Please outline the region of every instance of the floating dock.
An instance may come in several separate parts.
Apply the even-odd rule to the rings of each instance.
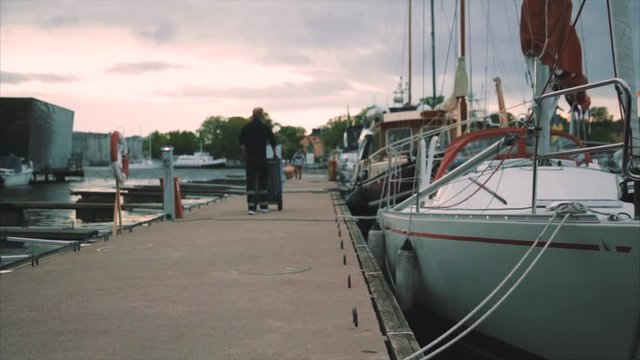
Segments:
[[[244,196],[233,196],[224,201],[189,212],[184,219],[161,222],[81,247],[82,251],[65,253],[43,258],[36,267],[23,266],[0,276],[0,357],[10,359],[390,359],[403,358],[419,348],[386,284],[378,274],[367,247],[337,193],[330,190],[336,184],[325,181],[326,176],[312,175],[285,183],[284,210],[247,216]]]

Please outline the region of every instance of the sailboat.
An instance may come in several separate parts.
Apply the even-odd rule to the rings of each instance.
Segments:
[[[523,0],[521,20],[531,38],[521,37],[522,46],[537,74],[535,101],[531,122],[516,122],[513,127],[474,132],[460,137],[448,148],[433,181],[427,176],[420,180],[418,191],[402,203],[382,209],[377,213],[382,239],[371,249],[380,248],[377,262],[390,273],[400,305],[407,311],[420,306],[448,320],[455,326],[407,359],[432,358],[472,330],[538,357],[553,359],[640,359],[640,196],[628,190],[640,184],[640,123],[634,110],[633,91],[624,79],[616,78],[589,84],[580,69],[572,68],[569,79],[581,79],[582,84],[566,84],[557,79],[560,90],[544,91],[549,74],[562,75],[561,70],[567,71],[559,53],[529,53],[531,43],[546,44],[545,51],[558,51],[568,38],[578,39],[567,16],[571,14],[570,2]],[[550,115],[555,107],[554,99],[563,96],[583,114],[589,106],[588,90],[606,86],[613,87],[618,91],[626,127],[625,143],[586,148],[575,136],[550,129]],[[589,152],[624,148],[624,177],[605,171],[592,162]],[[561,46],[557,48],[543,30],[547,20],[567,25],[556,40]],[[622,19],[629,13],[627,1],[614,2],[614,20]],[[616,46],[624,46],[622,39],[616,39]],[[635,81],[633,74],[622,77]]]
[[[400,202],[409,197],[413,191],[413,179],[415,175],[417,146],[421,140],[429,141],[437,130],[440,134],[431,151],[438,159],[450,143],[460,133],[459,129],[466,120],[463,115],[455,115],[452,111],[456,109],[457,100],[453,99],[453,108],[426,110],[424,105],[411,105],[411,1],[409,1],[409,73],[408,81],[405,88],[401,77],[393,98],[393,107],[374,107],[366,113],[367,126],[361,133],[359,142],[358,159],[352,180],[353,188],[344,199],[353,214],[360,215],[374,215],[379,208]],[[433,65],[434,93],[435,98],[435,64]],[[396,167],[392,170],[388,165],[392,159]],[[463,66],[457,71],[462,74],[465,70]],[[458,92],[466,93],[466,89],[459,89]],[[466,78],[466,74],[460,77]]]
[[[154,162],[152,158],[152,154],[151,150],[152,146],[151,140],[152,138],[151,133],[147,138],[148,147],[147,154],[145,158],[138,162],[129,162],[129,168],[136,169],[150,169],[157,168],[161,167],[161,164]]]

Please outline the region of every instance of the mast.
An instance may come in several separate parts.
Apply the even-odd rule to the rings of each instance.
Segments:
[[[629,129],[632,134],[625,134],[631,141],[631,148],[624,150],[625,156],[629,156],[628,162],[632,172],[636,174],[640,171],[640,120],[638,117],[637,100],[633,95],[637,95],[635,85],[636,78],[634,65],[635,63],[634,55],[633,28],[631,20],[630,0],[614,0],[611,4],[614,32],[616,61],[615,66],[619,77],[626,81],[630,88],[632,96],[631,103],[627,105],[631,108],[631,116]],[[634,183],[634,219],[640,219],[640,181],[635,180]],[[628,161],[623,161],[624,165]]]
[[[506,109],[501,82],[501,77],[496,77],[492,80],[494,80],[496,88],[496,92],[498,99],[499,112],[500,124],[501,127],[506,127],[508,122],[508,118],[507,116]]]
[[[432,88],[433,100],[433,104],[435,104],[436,96],[436,74],[435,67],[436,69],[435,56],[435,31],[434,8],[434,0],[430,0],[431,12],[431,28],[432,50]]]
[[[456,70],[456,74],[454,90],[454,95],[457,100],[457,104],[459,108],[459,113],[456,131],[456,138],[462,135],[462,129],[461,122],[467,120],[467,106],[465,98],[466,98],[468,91],[468,85],[469,81],[466,69],[465,56],[465,35],[464,37],[465,29],[465,13],[464,0],[461,0],[460,9],[461,13],[460,20],[460,38],[461,46],[460,51],[461,51]]]
[[[466,17],[465,12],[465,1],[461,0],[461,13],[460,20],[461,52],[461,56],[463,63],[465,60],[465,21]],[[466,96],[466,92],[465,95],[460,97],[460,121],[465,121],[467,118],[467,111]],[[466,71],[466,65],[465,67],[465,73]]]
[[[407,88],[408,86],[407,93],[407,104],[410,105],[411,103],[412,76],[412,0],[409,0],[408,15],[408,81]]]

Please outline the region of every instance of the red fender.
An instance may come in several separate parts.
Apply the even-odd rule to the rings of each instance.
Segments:
[[[176,219],[185,217],[184,216],[184,212],[183,205],[181,199],[181,193],[179,183],[179,179],[178,177],[174,177],[174,197],[175,215]]]
[[[113,162],[117,161],[118,157],[119,145],[119,134],[116,130],[115,132],[111,133],[110,146],[110,154],[111,162]]]

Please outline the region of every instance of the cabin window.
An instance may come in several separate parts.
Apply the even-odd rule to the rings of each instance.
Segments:
[[[411,138],[411,128],[399,128],[397,129],[389,129],[387,132],[387,147],[397,142]],[[395,144],[396,150],[397,150],[403,153],[407,153],[412,151],[412,141],[407,141],[400,144]]]

